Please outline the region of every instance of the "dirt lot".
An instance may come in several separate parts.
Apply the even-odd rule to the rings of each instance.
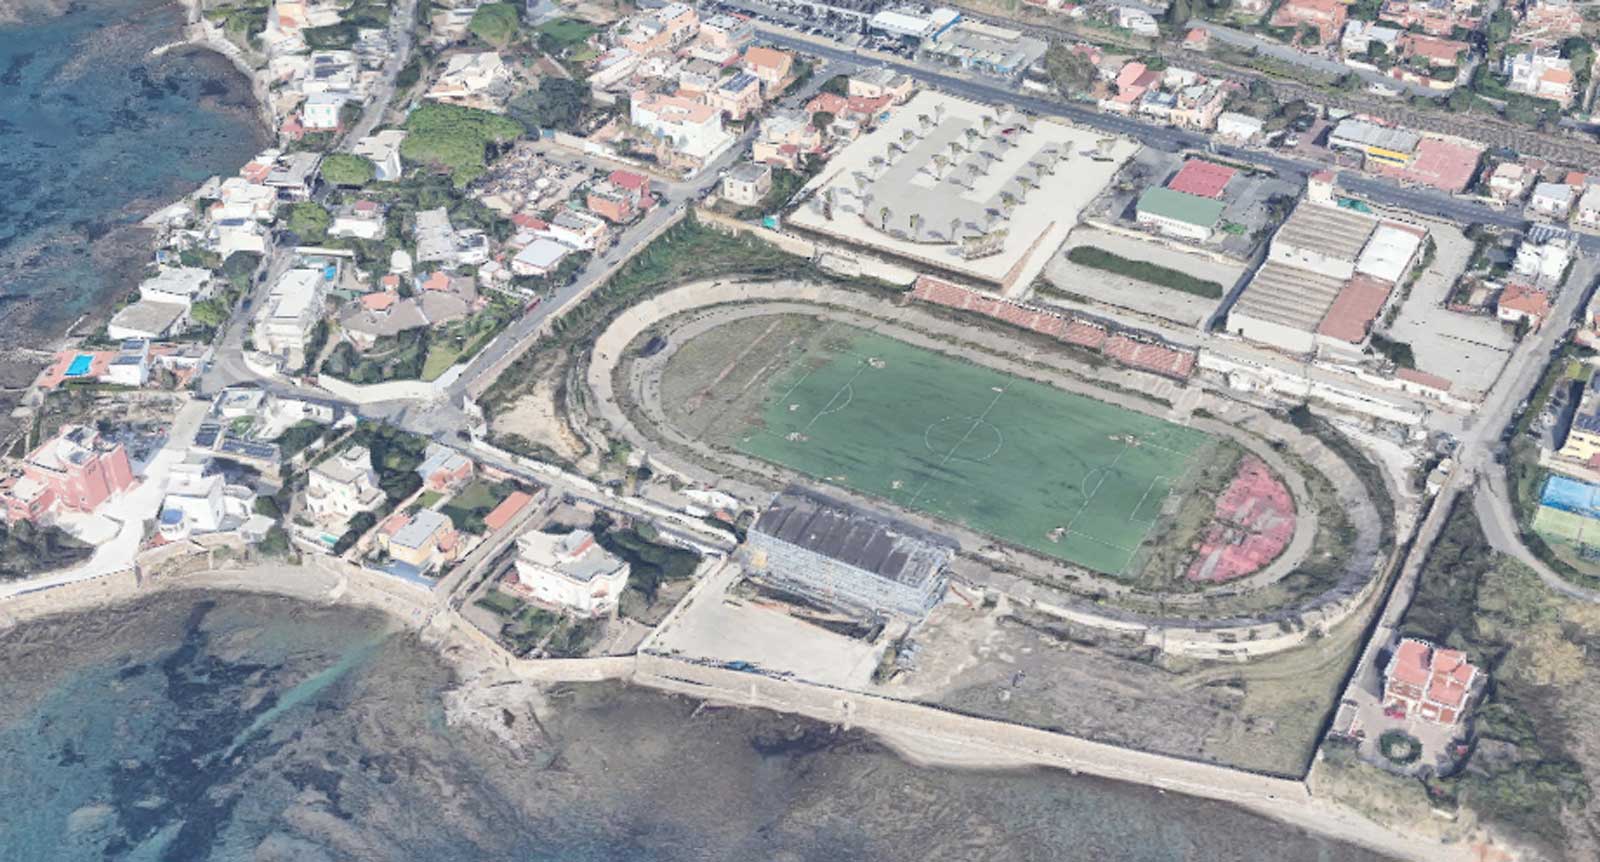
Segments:
[[[1189,326],[1199,326],[1217,306],[1218,301],[1076,264],[1066,258],[1070,250],[1079,246],[1097,247],[1131,260],[1146,261],[1220,284],[1225,290],[1231,288],[1244,271],[1243,266],[1221,263],[1201,255],[1186,253],[1150,240],[1138,239],[1091,228],[1080,227],[1071,234],[1061,250],[1050,260],[1043,273],[1045,280],[1060,291],[1080,295],[1093,303]],[[1052,296],[1041,291],[1032,298],[1048,304]]]
[[[502,443],[510,443],[507,448],[530,448],[537,451],[546,451],[567,462],[576,462],[588,453],[588,448],[571,430],[564,419],[566,411],[560,404],[563,365],[553,356],[548,362],[541,363],[529,388],[509,404],[495,410],[490,423],[491,438]],[[529,446],[518,446],[513,438],[521,438]]]
[[[1119,640],[1028,609],[1014,608],[1005,600],[991,609],[950,602],[937,609],[926,626],[916,633],[919,667],[880,688],[887,695],[930,702],[976,714],[1063,731],[1114,744],[1286,775],[1299,775],[1305,769],[1342,680],[1355,654],[1362,628],[1357,620],[1302,648],[1245,664],[1179,661],[1161,658],[1134,638]]]

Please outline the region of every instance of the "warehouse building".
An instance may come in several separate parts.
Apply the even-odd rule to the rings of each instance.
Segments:
[[[1209,239],[1225,208],[1225,204],[1220,201],[1163,187],[1151,187],[1141,195],[1136,206],[1136,221],[1161,233],[1199,243]]]
[[[1341,149],[1361,153],[1366,160],[1376,166],[1403,168],[1411,163],[1421,139],[1419,135],[1413,132],[1379,126],[1369,122],[1348,119],[1343,121],[1329,134],[1328,145],[1330,149]]]
[[[1387,290],[1380,301],[1366,280],[1351,286],[1359,262],[1378,224],[1372,216],[1337,207],[1302,201],[1275,235],[1269,248],[1268,258],[1229,312],[1227,330],[1248,340],[1296,354],[1316,353],[1324,320],[1334,313],[1322,336],[1342,347],[1364,339],[1376,310],[1387,300]],[[1387,253],[1374,257],[1388,261]]]
[[[807,598],[829,604],[920,619],[942,599],[947,585],[946,566],[957,545],[950,539],[868,510],[792,485],[774,499],[748,532],[746,554],[750,571],[755,576]]]

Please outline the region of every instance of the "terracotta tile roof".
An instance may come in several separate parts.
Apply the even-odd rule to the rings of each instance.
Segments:
[[[505,526],[532,501],[532,497],[524,492],[516,491],[509,495],[484,518],[485,527],[491,532],[499,530]]]
[[[1550,298],[1545,292],[1519,282],[1511,282],[1503,291],[1498,302],[1499,307],[1542,319],[1548,315],[1550,310]]]
[[[1390,678],[1410,685],[1425,686],[1430,678],[1430,648],[1425,642],[1407,638],[1401,642],[1392,660],[1387,673]]]
[[[382,311],[391,308],[398,299],[398,294],[387,291],[380,291],[367,294],[361,297],[361,303],[363,307],[371,311]]]
[[[1452,385],[1450,381],[1442,377],[1410,368],[1398,368],[1395,373],[1396,378],[1442,391],[1449,391]]]

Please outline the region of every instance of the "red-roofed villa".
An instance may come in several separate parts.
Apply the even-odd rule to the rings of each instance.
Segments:
[[[1478,669],[1467,661],[1462,651],[1436,648],[1424,640],[1408,638],[1401,641],[1385,672],[1384,702],[1386,706],[1403,708],[1408,716],[1415,716],[1425,721],[1448,726],[1457,724],[1464,714],[1478,677]]]

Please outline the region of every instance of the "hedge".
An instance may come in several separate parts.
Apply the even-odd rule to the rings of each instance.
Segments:
[[[1223,295],[1223,287],[1216,282],[1200,279],[1180,271],[1143,261],[1131,260],[1093,246],[1078,246],[1071,249],[1067,256],[1070,262],[1211,299],[1220,299]]]

